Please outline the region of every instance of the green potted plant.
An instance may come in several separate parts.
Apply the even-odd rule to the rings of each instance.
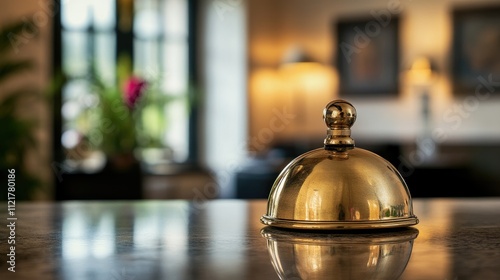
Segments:
[[[164,115],[165,105],[175,99],[184,97],[174,97],[166,95],[159,87],[159,80],[155,77],[144,78],[132,71],[129,57],[123,55],[117,63],[116,83],[107,83],[103,81],[95,74],[91,79],[93,89],[99,100],[97,106],[89,108],[86,117],[89,118],[90,127],[87,137],[94,146],[105,154],[109,165],[118,169],[123,169],[137,162],[137,150],[141,148],[165,148],[162,139],[163,132],[167,124]]]
[[[18,34],[26,23],[21,21],[10,24],[0,30],[0,88],[5,89],[0,94],[0,174],[5,175],[1,178],[7,178],[7,169],[15,170],[15,197],[17,201],[22,200],[31,200],[36,190],[44,185],[42,180],[31,171],[27,166],[26,160],[30,153],[34,152],[37,147],[37,140],[35,134],[38,123],[35,119],[22,113],[23,106],[28,102],[37,102],[41,100],[42,96],[42,91],[38,88],[33,86],[28,83],[12,83],[12,80],[18,79],[20,74],[35,69],[35,63],[30,57],[24,58],[16,54],[11,41],[13,35]],[[5,200],[7,196],[7,190],[0,195]]]

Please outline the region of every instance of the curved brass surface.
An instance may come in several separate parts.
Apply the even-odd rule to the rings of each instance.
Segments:
[[[293,160],[284,168],[275,181],[271,189],[268,200],[267,213],[261,217],[261,222],[267,225],[285,228],[308,229],[368,229],[412,226],[418,223],[418,219],[413,213],[411,196],[407,186],[401,175],[391,163],[374,153],[364,149],[354,147],[354,140],[350,141],[350,127],[356,119],[356,112],[350,103],[342,100],[337,100],[329,103],[324,111],[324,118],[328,128],[328,133],[324,148],[319,148],[303,154]]]
[[[289,163],[277,178],[270,192],[268,202],[267,213],[261,219],[264,224],[289,228],[318,229],[354,229],[396,227],[413,225],[418,223],[418,219],[413,215],[411,197],[405,182],[397,170],[387,161],[381,157],[367,150],[355,148],[341,152],[327,150],[320,148],[304,154]]]
[[[265,226],[261,231],[261,235],[267,239],[267,246],[272,264],[280,279],[329,279],[333,278],[338,279],[398,279],[404,271],[410,258],[414,240],[418,235],[418,229],[408,228],[372,233],[341,234],[329,233],[316,234],[312,232],[290,232]]]
[[[418,219],[414,217],[402,219],[396,219],[376,221],[341,222],[331,221],[333,222],[313,221],[308,221],[286,220],[273,218],[265,215],[261,217],[261,222],[266,225],[284,228],[295,229],[303,229],[326,230],[345,230],[368,229],[381,229],[401,227],[411,226],[418,223]]]

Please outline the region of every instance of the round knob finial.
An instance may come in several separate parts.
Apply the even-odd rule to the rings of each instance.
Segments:
[[[325,108],[323,112],[323,117],[326,125],[330,129],[350,128],[354,123],[356,119],[356,110],[352,104],[344,100],[335,100],[328,103]]]
[[[354,147],[354,140],[350,136],[350,129],[356,119],[357,115],[356,110],[352,104],[344,100],[335,100],[328,103],[323,111],[323,119],[328,128],[327,131],[327,136],[324,142],[326,148],[343,148]]]

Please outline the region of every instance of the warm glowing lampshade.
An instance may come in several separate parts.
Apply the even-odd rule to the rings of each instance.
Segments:
[[[322,117],[317,115],[318,109],[323,107],[325,102],[331,99],[334,92],[335,84],[335,74],[332,68],[313,59],[305,52],[300,48],[295,46],[290,48],[283,58],[279,68],[279,72],[282,80],[282,87],[281,92],[282,100],[282,104],[289,104],[292,112],[298,117],[294,123],[296,129],[302,133],[309,134],[320,133],[324,131],[322,127],[315,127],[316,120]]]
[[[436,70],[430,60],[426,57],[418,57],[413,63],[408,73],[408,77],[413,84],[429,84],[432,80],[435,74]]]

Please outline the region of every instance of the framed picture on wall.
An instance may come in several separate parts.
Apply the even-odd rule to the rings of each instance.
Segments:
[[[344,96],[384,97],[397,95],[399,90],[399,43],[398,37],[399,21],[397,17],[393,17],[385,21],[373,18],[364,20],[340,20],[336,22],[337,46],[337,55],[336,64],[339,74],[339,95]]]
[[[455,9],[453,12],[453,19],[452,70],[453,90],[456,95],[461,96],[478,93],[485,94],[488,92],[493,93],[500,93],[500,6],[493,7],[485,7],[473,9]]]

